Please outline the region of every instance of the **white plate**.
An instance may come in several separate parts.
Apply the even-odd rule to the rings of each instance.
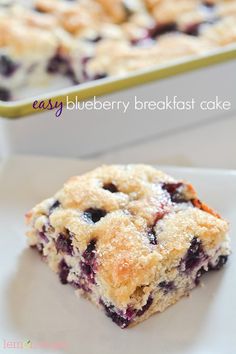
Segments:
[[[56,275],[52,273],[35,252],[27,248],[24,237],[25,229],[23,218],[25,212],[43,198],[51,195],[59,188],[67,177],[80,173],[100,163],[91,162],[55,159],[18,157],[5,162],[0,169],[0,228],[1,232],[0,245],[1,255],[0,278],[0,352],[4,353],[4,342],[23,342],[30,340],[33,345],[55,345],[62,342],[67,346],[63,351],[46,349],[13,349],[8,352],[19,353],[29,353],[54,354],[63,352],[69,354],[116,354],[120,353],[135,354],[235,354],[236,350],[235,322],[236,316],[236,271],[235,254],[233,253],[226,267],[218,272],[213,272],[204,278],[205,286],[195,289],[189,298],[185,298],[161,314],[155,315],[145,322],[132,329],[122,330],[115,325],[100,311],[86,300],[76,297],[72,288],[60,284]],[[231,236],[233,240],[233,249],[235,249],[236,219],[236,171],[201,170],[174,168],[164,168],[175,176],[190,180],[198,189],[202,198],[221,212],[231,222]]]

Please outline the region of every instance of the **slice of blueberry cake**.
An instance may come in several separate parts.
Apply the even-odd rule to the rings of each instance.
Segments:
[[[199,200],[195,191],[191,185],[183,181],[176,180],[155,168],[145,165],[111,165],[98,168],[89,173],[71,178],[55,196],[40,203],[25,216],[30,229],[27,234],[30,246],[35,247],[41,254],[53,271],[57,273],[62,284],[71,284],[77,292],[83,294],[98,306],[120,327],[124,328],[135,325],[157,312],[161,312],[187,294],[199,284],[201,276],[207,271],[220,269],[226,262],[229,254],[228,225],[219,215]]]

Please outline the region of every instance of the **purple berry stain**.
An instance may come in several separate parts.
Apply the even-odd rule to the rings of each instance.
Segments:
[[[178,183],[163,183],[162,185],[162,189],[166,191],[167,191],[170,196],[172,202],[175,203],[185,203],[189,201],[184,195],[182,189],[184,185],[184,184],[180,182]]]
[[[42,231],[38,232],[39,237],[45,242],[48,243],[49,241],[46,235],[46,230],[45,226],[44,226]]]
[[[59,277],[62,284],[66,284],[68,283],[67,279],[69,274],[70,269],[68,265],[66,263],[64,259],[63,258],[59,265]]]
[[[71,234],[67,229],[65,233],[60,233],[57,238],[55,242],[56,247],[57,251],[58,252],[62,252],[69,255],[72,255],[73,253],[72,236]]]
[[[97,265],[96,260],[96,241],[94,238],[93,241],[92,239],[84,252],[82,256],[83,259],[80,264],[81,268],[82,271],[88,281],[93,284],[95,283],[95,273]]]
[[[100,300],[100,304],[104,307],[106,314],[109,318],[121,328],[125,328],[128,327],[135,317],[136,316],[140,317],[149,309],[153,302],[153,299],[151,295],[150,295],[147,300],[146,304],[139,310],[138,311],[130,307],[127,308],[126,311],[122,312],[115,308],[116,307],[111,304],[107,305],[109,304],[104,303],[104,301]]]
[[[116,324],[121,328],[125,328],[130,324],[131,320],[129,317],[124,314],[124,315],[121,313],[119,314],[115,307],[113,305],[109,305],[105,304],[102,300],[100,300],[100,304],[104,307],[106,315]]]
[[[157,285],[163,290],[165,295],[174,290],[175,288],[174,282],[172,281],[166,282],[168,281],[163,281]]]
[[[58,53],[50,59],[47,66],[47,72],[50,74],[58,74],[58,73],[67,77],[71,80],[73,84],[79,84],[78,80],[76,78],[74,71],[71,66],[71,64],[69,60],[66,56],[64,56],[59,53]]]

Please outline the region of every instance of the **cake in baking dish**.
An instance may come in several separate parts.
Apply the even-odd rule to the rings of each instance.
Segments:
[[[0,0],[0,100],[7,101],[27,97],[55,89],[62,88],[104,78],[110,76],[125,75],[130,72],[141,69],[167,63],[180,58],[202,54],[236,41],[236,0],[211,0],[206,1],[196,0],[97,0],[36,0],[28,1]]]

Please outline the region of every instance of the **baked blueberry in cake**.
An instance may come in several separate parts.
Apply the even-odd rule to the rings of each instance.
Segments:
[[[98,306],[115,323],[122,328],[133,326],[157,312],[161,312],[187,294],[199,284],[201,276],[208,271],[221,269],[225,264],[230,253],[228,234],[228,223],[199,199],[192,185],[184,181],[177,180],[164,173],[146,165],[112,165],[101,167],[83,175],[71,178],[55,196],[40,203],[27,213],[26,218],[29,229],[27,235],[30,246],[37,248],[52,270],[57,273],[62,284],[71,284],[77,293],[85,296]]]
[[[131,1],[123,0],[56,0],[45,0],[25,1],[3,0],[0,4],[0,101],[14,100],[61,88],[82,84],[87,81],[98,80],[110,76],[123,75],[129,72],[166,63],[182,57],[196,56],[210,51],[215,48],[236,42],[236,0],[135,0]]]

